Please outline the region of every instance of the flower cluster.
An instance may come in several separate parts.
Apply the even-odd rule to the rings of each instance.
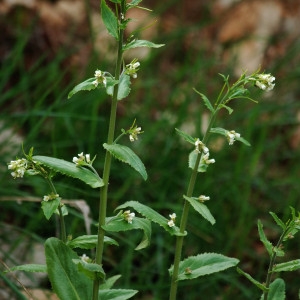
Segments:
[[[59,194],[56,194],[52,193],[48,195],[46,195],[43,197],[43,201],[47,202],[53,200],[57,199],[58,197],[59,199]]]
[[[26,169],[27,171],[28,166],[28,162],[26,159],[22,158],[23,159],[14,160],[16,161],[11,161],[8,165],[8,169],[13,171],[11,173],[12,177],[17,178],[21,178],[24,176]]]
[[[142,133],[141,128],[142,127],[137,127],[137,126],[129,130],[130,135],[129,136],[130,141],[133,142],[136,140],[138,140],[138,135]]]
[[[226,137],[229,143],[229,145],[232,145],[236,139],[240,138],[240,134],[238,133],[233,130],[229,131],[226,132]]]
[[[98,84],[103,84],[105,87],[107,83],[107,80],[105,76],[105,73],[99,70],[96,70],[94,74],[95,78],[96,78],[95,81],[92,82],[97,88]]]
[[[174,213],[173,213],[169,215],[170,219],[168,222],[168,226],[170,227],[174,227],[175,225],[176,214]]]
[[[201,194],[198,198],[201,203],[202,203],[211,199],[210,198],[209,196],[202,195]]]
[[[275,83],[272,83],[275,81],[275,77],[270,74],[259,74],[255,76],[256,77],[252,79],[255,80],[255,86],[256,86],[262,90],[269,91],[273,89],[275,85]]]
[[[132,76],[133,78],[137,78],[137,72],[139,69],[140,63],[136,60],[138,59],[134,59],[130,64],[126,65],[125,75],[126,74]]]
[[[195,149],[198,153],[203,152],[205,154],[209,153],[209,149],[205,146],[205,144],[198,139],[195,142]]]
[[[131,214],[130,210],[125,211],[123,214],[122,214],[124,218],[124,220],[131,224],[132,224],[132,221],[135,216],[135,214],[133,211]]]
[[[82,151],[79,155],[78,153],[78,157],[73,157],[73,160],[72,161],[78,166],[87,165],[85,164],[90,164],[91,162],[90,158],[90,154],[88,154],[84,155]]]

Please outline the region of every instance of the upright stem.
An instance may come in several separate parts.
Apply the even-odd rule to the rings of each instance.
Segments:
[[[169,300],[176,300],[177,291],[178,285],[178,281],[177,281],[179,269],[179,265],[181,258],[184,236],[176,236],[176,243],[174,259],[173,270],[171,281],[170,293]],[[198,153],[193,171],[192,171],[187,191],[186,196],[188,197],[192,197],[197,177],[198,169],[202,153]],[[189,202],[185,200],[180,224],[180,233],[184,233],[186,229],[190,204]],[[212,115],[207,129],[202,142],[207,143],[211,128],[216,118],[217,111]]]
[[[102,265],[104,242],[105,230],[101,227],[105,224],[107,205],[107,196],[109,180],[111,164],[111,154],[106,150],[103,174],[103,178],[104,186],[100,190],[99,220],[98,231],[98,239],[96,251],[96,255],[95,262],[100,265]],[[114,88],[112,99],[110,115],[109,127],[108,131],[107,144],[112,144],[114,140],[117,106],[117,101],[118,89],[119,85],[117,84]],[[122,63],[122,56],[123,36],[124,30],[119,28],[119,36],[117,58],[116,66],[115,71],[115,79],[119,81],[121,71]],[[98,300],[98,295],[100,282],[99,279],[95,279],[93,287],[93,300]],[[125,5],[124,1],[122,1],[121,6]],[[124,7],[121,7],[121,11],[124,12]]]
[[[265,284],[266,288],[269,288],[271,281],[273,273],[272,272],[275,262],[277,255],[276,251],[274,251],[271,258],[267,273],[266,283]],[[288,225],[287,227],[284,231],[280,237],[280,238],[276,246],[276,248],[279,248],[286,234],[289,229]],[[263,299],[266,300],[267,300],[268,296],[268,291],[264,291],[263,294]]]

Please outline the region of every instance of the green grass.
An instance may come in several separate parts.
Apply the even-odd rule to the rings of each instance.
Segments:
[[[207,174],[200,176],[196,188],[196,193],[207,194],[211,197],[210,208],[217,221],[214,227],[191,211],[184,254],[189,255],[212,251],[239,258],[243,267],[259,280],[264,280],[267,263],[267,252],[260,253],[260,244],[256,226],[257,219],[261,219],[273,239],[279,234],[272,224],[268,212],[272,211],[286,219],[289,214],[289,205],[299,210],[299,148],[291,148],[292,133],[299,125],[296,113],[299,108],[299,56],[300,44],[296,41],[283,58],[274,62],[266,70],[276,76],[276,87],[271,97],[264,99],[259,93],[260,104],[236,102],[232,118],[225,113],[218,125],[240,132],[253,146],[249,148],[237,143],[232,147],[225,144],[222,151],[211,151],[217,163],[210,167]],[[148,168],[149,179],[144,183],[133,170],[113,160],[110,188],[109,213],[119,204],[128,200],[135,200],[145,203],[167,216],[174,210],[179,216],[190,170],[186,169],[189,150],[173,129],[189,126],[194,136],[199,136],[204,108],[198,96],[192,91],[193,87],[213,98],[223,83],[217,72],[230,73],[230,66],[225,68],[219,60],[204,49],[198,52],[180,47],[186,34],[197,29],[196,25],[173,32],[158,42],[166,41],[165,49],[156,50],[142,65],[139,75],[130,98],[120,102],[118,130],[129,128],[135,118],[144,132],[137,143],[133,146]],[[65,48],[55,59],[49,60],[46,53],[28,69],[24,55],[30,32],[19,36],[10,56],[3,61],[0,82],[0,117],[6,128],[12,128],[23,137],[25,152],[33,145],[36,154],[51,155],[69,160],[82,151],[97,155],[96,166],[101,171],[104,152],[102,146],[106,139],[109,102],[106,96],[98,92],[79,93],[67,101],[67,95],[73,85],[81,80],[74,74],[67,73],[61,65],[68,52]],[[154,299],[166,299],[169,291],[169,278],[167,270],[171,264],[174,248],[174,239],[154,225],[151,246],[139,253],[133,250],[140,237],[139,233],[119,235],[120,247],[111,249],[106,253],[105,262],[109,274],[123,274],[119,285],[139,289],[138,299],[145,299],[148,294]],[[204,294],[207,299],[215,299],[222,294],[222,299],[255,299],[260,294],[233,270],[186,283],[180,286],[178,299],[193,300]],[[40,209],[40,203],[25,203],[21,206],[14,202],[1,201],[0,221],[24,227],[29,235],[36,232],[42,240],[55,233],[55,221],[46,222]],[[5,169],[7,162],[15,158],[1,151],[0,197],[12,196],[19,197],[31,196],[42,197],[47,191],[47,186],[39,179],[13,180]],[[55,181],[59,194],[66,199],[85,199],[90,206],[95,219],[98,205],[98,193],[77,182],[73,186],[71,180],[58,177]],[[298,277],[292,274],[281,274],[286,281],[288,290],[287,299],[295,299],[299,289]],[[66,220],[74,236],[84,233],[84,222],[72,213]],[[298,258],[300,246],[299,238],[287,244],[287,255],[291,258]],[[93,61],[87,68],[88,77],[93,75],[93,65],[99,66],[100,62]],[[158,11],[162,13],[168,8],[161,5]],[[293,61],[295,68],[289,68],[288,61]],[[172,71],[165,70],[164,65],[171,65]],[[21,156],[21,144],[17,150],[12,149]],[[163,4],[174,5],[174,0]],[[4,139],[1,146],[8,144]]]

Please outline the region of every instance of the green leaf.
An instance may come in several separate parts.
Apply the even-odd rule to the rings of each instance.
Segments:
[[[285,298],[285,284],[283,279],[279,278],[277,278],[270,284],[269,289],[267,300],[284,300]]]
[[[193,89],[194,91],[201,96],[202,100],[203,100],[205,105],[211,113],[215,113],[215,110],[212,105],[208,98],[203,94],[198,91],[194,88]]]
[[[106,281],[102,284],[101,284],[99,288],[102,290],[106,289],[107,290],[112,288],[115,283],[121,276],[122,275],[117,275],[113,276],[105,280]]]
[[[64,160],[51,157],[43,156],[33,156],[33,160],[40,163],[45,166],[55,171],[71,177],[76,178],[84,182],[89,185],[93,188],[97,188],[102,186],[104,185],[103,180],[91,171],[83,167],[79,167],[75,164]]]
[[[195,167],[196,162],[198,154],[200,154],[197,151],[193,150],[189,155],[189,168],[194,169]],[[198,170],[197,171],[201,173],[206,172],[209,165],[207,164],[203,164],[199,163],[198,168]]]
[[[147,180],[147,173],[144,165],[140,159],[131,149],[126,146],[125,146],[118,144],[110,144],[104,143],[103,146],[106,150],[110,152],[115,158],[123,162],[128,164],[133,168],[142,176],[144,180]]]
[[[199,278],[197,277],[203,276],[222,271],[229,268],[237,265],[239,261],[238,259],[227,257],[220,254],[214,253],[203,253],[205,254],[200,254],[196,256],[192,256],[180,262],[179,267],[178,277],[177,281]],[[173,272],[173,265],[169,270],[170,274],[174,273]]]
[[[119,40],[118,25],[118,21],[115,15],[107,5],[105,1],[106,0],[101,0],[101,16],[104,23],[109,33],[110,34],[117,40]]]
[[[98,239],[98,236],[96,235],[82,235],[72,240],[67,242],[67,244],[70,248],[91,249],[96,248]],[[113,239],[105,236],[104,239],[104,243],[118,246],[118,243]]]
[[[121,289],[110,289],[108,290],[99,290],[99,299],[104,300],[126,300],[131,298],[136,294],[139,292],[137,290]]]
[[[121,100],[125,98],[129,95],[131,89],[130,88],[131,83],[130,80],[130,76],[126,74],[123,72],[120,77],[119,81],[118,90],[117,100]]]
[[[142,0],[133,0],[129,3],[126,4],[130,7],[132,7],[137,6],[141,1],[142,3]]]
[[[151,224],[149,220],[143,218],[139,218],[135,217],[134,218],[131,223],[129,223],[122,217],[117,218],[113,217],[110,221],[105,224],[107,225],[102,226],[103,229],[107,231],[115,232],[126,231],[135,229],[139,229],[143,230],[144,234],[142,240],[139,245],[134,249],[136,250],[140,250],[149,246],[151,237]]]
[[[273,252],[273,246],[271,242],[267,239],[263,230],[263,226],[260,220],[258,220],[258,232],[260,237],[260,241],[263,243],[266,249],[270,256],[272,256]]]
[[[58,197],[52,200],[46,201],[42,201],[41,206],[42,204],[42,209],[47,220],[49,220],[52,215],[56,210],[60,204],[61,197]]]
[[[296,259],[288,262],[277,264],[274,267],[272,271],[273,272],[291,271],[294,271],[300,269],[300,259]]]
[[[5,272],[14,271],[19,271],[32,272],[36,272],[47,273],[47,267],[46,265],[36,264],[25,264],[23,265],[15,266],[9,269],[9,271],[5,271]]]
[[[156,44],[152,42],[145,40],[134,40],[123,46],[123,51],[134,48],[140,47],[157,48],[164,46],[164,44]]]
[[[188,201],[192,206],[199,214],[213,225],[214,225],[216,221],[205,204],[201,203],[197,198],[192,197],[188,197],[184,195],[184,199]]]
[[[264,284],[262,284],[256,280],[250,275],[239,268],[237,266],[237,271],[238,273],[243,275],[251,282],[257,287],[262,290],[262,291],[267,292],[268,290]]]
[[[271,212],[269,212],[270,214],[273,218],[277,225],[279,226],[284,230],[286,229],[286,225],[285,224],[275,213]]]
[[[104,279],[105,277],[105,273],[102,267],[102,266],[99,265],[95,263],[90,263],[86,262],[81,259],[73,259],[72,261],[77,265],[79,272],[83,273],[84,275],[93,280],[98,279]]]
[[[88,91],[93,90],[97,88],[93,83],[93,82],[95,79],[95,77],[91,78],[90,78],[81,83],[77,85],[70,91],[68,95],[68,99],[72,97],[75,94],[80,91]]]
[[[128,201],[121,205],[116,208],[117,210],[124,209],[128,207],[132,207],[133,208],[142,215],[151,221],[160,225],[161,226],[168,232],[172,235],[180,235],[178,236],[186,235],[186,233],[182,234],[177,226],[171,227],[168,226],[168,222],[169,220],[164,217],[151,208],[138,202],[139,201]]]
[[[68,246],[58,239],[53,237],[46,240],[45,245],[46,263],[47,265],[48,275],[53,289],[57,295],[61,300],[74,300],[91,299],[92,285],[92,281],[83,274],[79,272],[77,266],[73,263],[72,259],[77,259],[79,258],[75,252],[71,250]]]
[[[120,77],[119,81],[114,80],[110,82],[112,83],[108,85],[107,86],[106,91],[108,95],[113,96],[114,88],[114,84],[115,86],[118,82],[119,83],[118,88],[117,100],[121,100],[127,97],[129,94],[131,90],[130,87],[131,83],[130,80],[130,76],[126,74],[123,72]]]
[[[195,138],[192,137],[186,133],[176,128],[175,129],[177,134],[179,135],[185,140],[190,143],[194,145],[195,143]]]

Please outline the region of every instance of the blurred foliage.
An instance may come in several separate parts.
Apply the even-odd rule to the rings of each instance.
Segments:
[[[253,145],[249,148],[238,143],[231,147],[219,139],[211,140],[212,151],[211,156],[216,159],[216,164],[203,176],[199,176],[196,192],[210,196],[210,208],[218,222],[213,227],[195,213],[190,213],[189,237],[185,242],[185,255],[212,251],[239,258],[243,269],[263,281],[268,260],[267,253],[262,251],[256,228],[256,220],[260,218],[268,229],[269,238],[276,240],[278,232],[267,212],[273,211],[283,218],[288,217],[290,205],[299,210],[300,179],[299,158],[299,111],[300,41],[296,39],[285,55],[270,63],[265,69],[277,78],[274,92],[265,97],[253,89],[254,97],[260,99],[259,104],[236,101],[233,115],[229,118],[226,111],[219,121],[219,126],[238,131]],[[9,197],[41,197],[48,192],[48,187],[38,178],[25,178],[21,180],[13,180],[8,172],[6,163],[22,153],[22,142],[26,152],[33,145],[36,155],[49,155],[68,160],[82,151],[98,156],[94,164],[99,171],[102,167],[104,151],[101,145],[106,141],[107,123],[110,106],[106,95],[98,91],[77,94],[67,101],[67,94],[76,83],[91,75],[97,67],[104,69],[111,63],[97,56],[91,57],[84,74],[75,68],[69,69],[66,64],[68,56],[76,49],[61,47],[54,55],[51,50],[39,53],[32,62],[33,47],[31,34],[35,25],[34,21],[26,28],[14,23],[15,39],[7,56],[1,58],[0,91],[0,169],[1,227],[5,223],[23,228],[33,240],[44,239],[55,234],[55,219],[48,222],[44,219],[39,203],[7,201]],[[222,85],[222,79],[216,73],[232,74],[233,65],[224,65],[219,56],[196,40],[190,47],[186,46],[186,36],[212,23],[208,6],[203,6],[203,17],[196,23],[180,26],[157,37],[157,41],[166,43],[165,48],[154,51],[144,60],[130,97],[120,102],[117,130],[128,129],[135,118],[144,132],[136,144],[131,145],[145,163],[150,178],[144,183],[133,170],[114,160],[112,167],[108,213],[112,214],[115,207],[126,200],[136,200],[146,204],[166,215],[174,211],[179,215],[190,171],[187,167],[188,154],[190,150],[175,133],[174,127],[185,129],[195,136],[201,136],[201,128],[206,119],[205,110],[198,95],[192,91],[193,86],[213,100]],[[122,285],[141,290],[138,299],[166,299],[169,291],[169,277],[167,272],[173,254],[174,240],[154,225],[151,247],[138,253],[133,250],[139,238],[132,233],[118,235],[121,247],[107,249],[105,269],[113,274],[122,273]],[[260,295],[233,270],[181,284],[178,299],[193,300],[205,293],[207,299],[256,299]],[[98,206],[98,193],[79,182],[74,183],[70,179],[58,176],[55,181],[59,194],[65,199],[86,199],[95,219]],[[83,218],[73,209],[66,220],[74,237],[85,232]],[[180,12],[181,1],[158,2],[155,12],[161,16]],[[298,277],[292,274],[282,274],[287,283],[287,299],[295,299],[299,289]],[[292,258],[299,258],[300,239],[288,242],[288,255]]]

